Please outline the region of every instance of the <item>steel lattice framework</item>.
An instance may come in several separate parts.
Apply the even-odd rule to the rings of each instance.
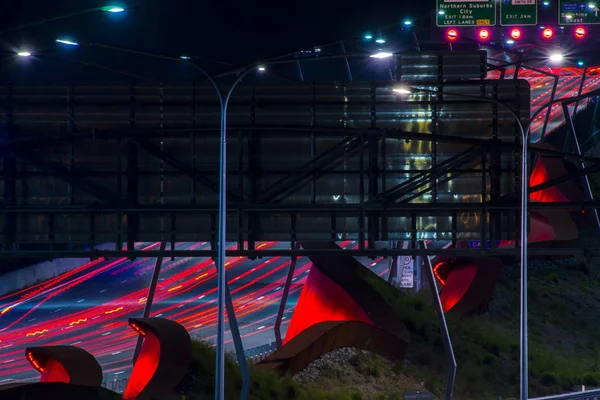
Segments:
[[[438,80],[414,83],[440,93],[406,97],[394,93],[395,82],[267,85],[241,85],[232,98],[228,120],[228,241],[238,243],[231,255],[260,256],[304,253],[292,244],[300,240],[359,240],[362,255],[422,254],[421,249],[381,249],[377,242],[393,240],[477,240],[483,243],[514,239],[518,235],[519,132],[511,114],[504,108],[476,98],[493,99],[512,107],[526,127],[531,113],[529,84],[523,79],[446,81],[441,63]],[[145,255],[134,250],[136,241],[172,242],[169,256],[202,255],[200,251],[176,250],[175,242],[215,241],[217,232],[219,107],[211,87],[201,84],[182,86],[65,86],[31,87],[9,86],[0,88],[0,122],[3,132],[2,231],[3,257],[25,256],[54,257]],[[596,206],[591,197],[587,203],[531,204],[532,208],[582,209]],[[584,166],[577,176],[561,177],[531,190],[536,190],[597,171],[596,164]],[[290,249],[261,251],[256,244],[262,241],[290,241]],[[85,250],[99,243],[116,243],[113,250]],[[512,254],[513,249],[477,249],[489,254]],[[581,162],[581,154],[566,151],[557,155]],[[76,251],[59,251],[65,243],[74,244]],[[441,93],[459,93],[472,99]],[[472,250],[437,250],[442,253]]]

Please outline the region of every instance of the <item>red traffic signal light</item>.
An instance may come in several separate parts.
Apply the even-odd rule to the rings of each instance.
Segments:
[[[510,31],[510,35],[513,40],[517,40],[521,39],[522,35],[522,31],[518,28],[515,28]]]
[[[459,33],[458,35],[458,30],[454,29],[449,29],[446,33],[447,40],[451,41],[455,41],[458,39]]]
[[[580,26],[575,28],[574,33],[575,38],[580,39],[584,39],[587,33],[587,32],[585,28]]]
[[[483,28],[478,31],[478,35],[480,39],[485,41],[489,39],[491,36],[490,30]]]
[[[544,28],[542,32],[542,37],[545,39],[552,39],[554,35],[554,30],[551,28]]]

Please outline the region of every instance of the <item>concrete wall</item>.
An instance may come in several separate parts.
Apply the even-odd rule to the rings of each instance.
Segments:
[[[16,291],[46,280],[51,279],[59,275],[70,271],[91,261],[86,258],[81,259],[57,259],[53,261],[48,261],[37,264],[10,272],[0,276],[0,295]],[[97,249],[115,249],[115,243],[109,244],[102,244],[94,247]]]
[[[88,262],[90,259],[59,259],[57,260],[44,262],[28,267],[13,271],[3,275],[0,279],[0,295],[8,293],[25,288],[34,284],[51,279],[59,275],[72,270]]]

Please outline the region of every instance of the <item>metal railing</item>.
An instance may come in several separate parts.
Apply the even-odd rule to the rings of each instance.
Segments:
[[[582,391],[578,392],[574,392],[562,394],[552,395],[550,396],[540,397],[529,399],[532,400],[600,400],[600,389],[596,389],[588,390],[584,387],[582,387]]]
[[[109,381],[103,381],[102,383],[102,387],[104,387],[114,392],[118,393],[122,393],[124,392],[127,385],[128,379],[129,378],[123,378],[125,379],[121,379]]]
[[[276,350],[277,346],[276,342],[272,342],[265,345],[260,346],[250,349],[245,350],[244,352],[246,360],[247,360],[253,363],[258,363]]]

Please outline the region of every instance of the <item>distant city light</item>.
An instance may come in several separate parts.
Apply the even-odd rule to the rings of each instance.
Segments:
[[[125,11],[126,10],[122,7],[116,6],[106,6],[101,8],[102,11],[114,13],[120,13]]]
[[[376,39],[376,43],[383,44],[386,42],[385,39],[381,38],[377,38],[379,39]]]
[[[558,53],[553,53],[549,58],[550,61],[557,62],[561,61],[565,58],[564,57],[562,54]]]
[[[382,52],[380,52],[370,55],[371,58],[382,59],[388,58],[393,56],[393,53],[380,51]]]
[[[180,59],[185,60],[190,60],[191,58],[190,56],[182,55],[181,54]]]
[[[579,67],[583,67],[585,64],[585,62],[581,60],[577,62],[577,64]]]
[[[363,37],[367,40],[372,40],[373,38],[373,36],[369,34],[368,34]]]
[[[21,51],[16,53],[18,54],[17,55],[21,57],[30,57],[32,54],[30,52],[26,51]]]
[[[258,69],[259,72],[263,72],[266,71],[266,67],[264,66],[259,66]]]
[[[411,20],[407,19],[405,20],[403,21],[405,22],[403,22],[405,26],[411,26],[413,24]]]
[[[57,43],[72,46],[77,46],[80,45],[76,42],[64,39],[57,39],[56,41]]]

